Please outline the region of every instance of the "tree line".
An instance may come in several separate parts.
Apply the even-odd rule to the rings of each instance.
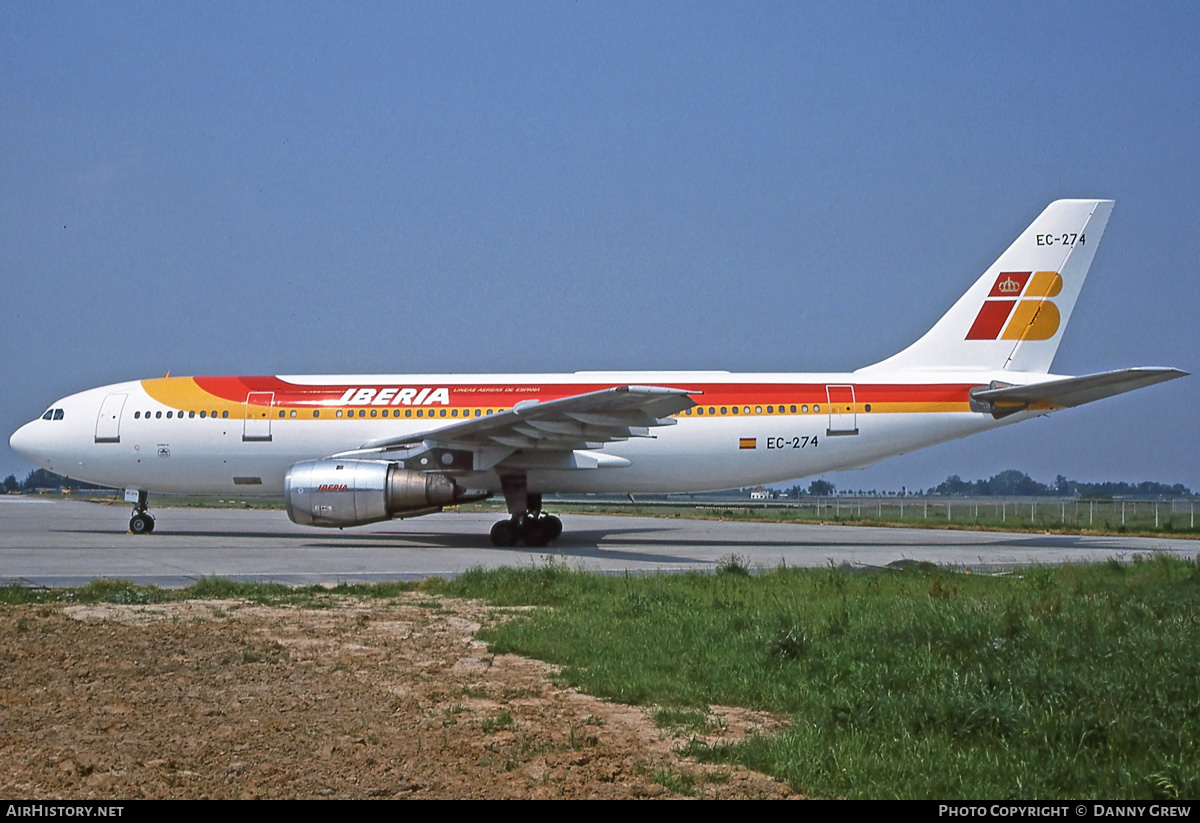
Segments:
[[[1120,481],[1090,482],[1071,480],[1060,474],[1049,484],[1038,482],[1025,473],[1011,468],[986,479],[967,481],[956,475],[952,475],[938,485],[927,490],[910,490],[890,491],[838,489],[835,484],[823,479],[812,480],[807,487],[797,485],[785,490],[784,496],[793,499],[831,496],[836,494],[866,496],[1014,497],[1066,497],[1099,498],[1136,497],[1142,498],[1191,496],[1192,492],[1188,487],[1178,483],[1172,485],[1151,481],[1135,483]]]
[[[18,481],[15,475],[11,474],[3,480],[3,489],[5,493],[22,492],[35,492],[42,489],[70,489],[77,490],[83,488],[89,489],[104,488],[89,483],[64,477],[44,469],[39,469],[30,470],[24,481]]]

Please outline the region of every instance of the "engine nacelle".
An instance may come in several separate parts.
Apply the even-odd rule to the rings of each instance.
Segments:
[[[325,459],[299,462],[290,467],[284,479],[287,514],[292,521],[301,525],[332,527],[356,526],[391,519],[398,516],[431,513],[456,500],[460,495],[454,481],[443,475],[414,471],[386,461]]]

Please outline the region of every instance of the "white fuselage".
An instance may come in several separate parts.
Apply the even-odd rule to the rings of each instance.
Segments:
[[[611,458],[590,469],[529,468],[530,493],[694,492],[769,483],[871,464],[879,459],[1046,413],[1046,409],[1020,412],[1001,419],[969,408],[968,390],[998,379],[1033,383],[1053,378],[1045,374],[927,372],[928,373],[736,374],[717,372],[584,373],[560,375],[376,375],[250,378],[166,378],[117,384],[77,393],[56,402],[45,416],[22,427],[10,440],[18,454],[56,473],[104,485],[160,493],[282,495],[285,474],[293,464],[507,410],[522,401],[550,399],[620,385],[651,385],[686,389],[698,406],[673,416],[677,424],[650,429],[649,436],[604,443],[591,452]],[[460,473],[458,482],[466,488],[498,492],[502,487],[496,470]]]

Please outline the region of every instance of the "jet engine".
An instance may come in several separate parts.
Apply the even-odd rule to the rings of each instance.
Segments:
[[[356,526],[401,517],[432,513],[461,498],[461,491],[450,477],[406,469],[394,463],[384,461],[325,459],[299,462],[290,467],[284,479],[287,514],[292,521],[302,525],[332,527]]]

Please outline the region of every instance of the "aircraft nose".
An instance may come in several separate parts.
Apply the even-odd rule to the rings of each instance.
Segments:
[[[38,454],[40,450],[42,438],[37,430],[37,425],[41,420],[28,423],[19,428],[10,438],[9,443],[12,450],[18,455],[29,462],[38,463]]]

